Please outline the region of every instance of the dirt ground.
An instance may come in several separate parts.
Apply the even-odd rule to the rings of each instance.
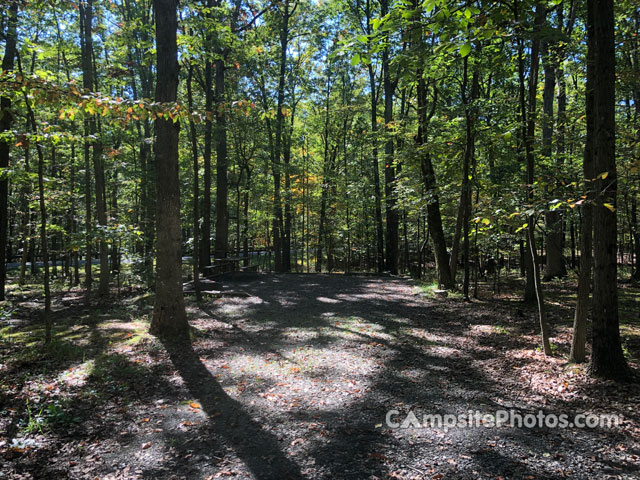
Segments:
[[[571,333],[560,302],[551,315],[555,356],[546,358],[538,349],[536,314],[505,294],[465,303],[460,298],[430,299],[408,278],[359,275],[284,275],[248,274],[224,279],[225,286],[242,295],[205,300],[199,307],[192,298],[187,299],[189,318],[195,333],[192,346],[160,342],[146,333],[152,297],[138,291],[104,305],[83,306],[79,292],[61,293],[55,304],[56,342],[45,352],[37,337],[39,301],[14,302],[12,314],[3,320],[0,341],[0,479],[135,479],[183,479],[236,478],[275,479],[481,479],[640,478],[640,384],[615,384],[589,379],[582,366],[566,364]],[[622,420],[618,427],[572,428],[476,427],[390,428],[384,418],[390,409],[401,422],[410,411],[416,414],[464,414],[470,411],[486,414],[512,409],[521,414],[614,414]],[[638,345],[631,343],[629,357],[637,371]]]

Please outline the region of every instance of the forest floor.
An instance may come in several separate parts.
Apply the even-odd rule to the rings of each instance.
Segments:
[[[481,288],[480,299],[467,303],[455,295],[438,300],[407,278],[358,275],[283,275],[247,274],[224,280],[225,285],[248,296],[205,299],[200,306],[187,296],[188,315],[194,332],[192,346],[163,343],[146,333],[153,299],[149,293],[135,290],[101,305],[84,306],[81,290],[59,291],[54,302],[55,342],[46,350],[42,345],[41,302],[27,291],[11,291],[11,309],[6,305],[0,333],[0,479],[254,478],[259,479],[473,479],[640,478],[640,383],[616,384],[589,379],[584,366],[567,364],[574,290],[568,282],[547,283],[554,355],[546,358],[540,351],[536,312],[519,303],[515,283],[497,296]],[[400,413],[392,419],[402,421],[406,414],[463,414],[476,410],[483,414],[513,409],[522,414],[616,414],[622,421],[617,427],[574,428],[516,427],[389,428],[384,416],[393,408]],[[625,285],[621,287],[621,318],[625,352],[636,373],[640,357],[639,289]]]

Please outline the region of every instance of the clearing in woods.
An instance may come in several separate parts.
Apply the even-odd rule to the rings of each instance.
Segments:
[[[243,295],[206,300],[199,306],[188,300],[188,312],[194,332],[193,346],[163,344],[147,334],[150,296],[132,294],[113,306],[89,309],[70,295],[55,302],[56,341],[46,355],[27,333],[37,331],[37,302],[25,302],[13,312],[13,326],[2,331],[2,415],[0,419],[0,478],[311,478],[638,478],[640,461],[639,386],[596,383],[585,375],[583,367],[568,366],[562,354],[550,358],[537,351],[538,337],[534,312],[517,310],[507,295],[470,304],[454,299],[431,299],[408,278],[371,276],[246,274],[224,280],[226,286]],[[384,418],[391,408],[401,412],[393,419],[401,421],[411,409],[421,419],[423,414],[464,414],[471,411],[489,414],[501,409],[536,414],[540,409],[549,414],[605,413],[621,415],[622,425],[610,428],[425,428],[391,429]],[[552,343],[564,354],[570,343],[569,325],[556,326]]]

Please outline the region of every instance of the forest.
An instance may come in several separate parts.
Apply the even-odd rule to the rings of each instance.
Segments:
[[[630,0],[2,0],[0,14],[0,478],[257,478],[469,479],[636,478],[640,473],[640,227],[637,210],[640,182],[640,4]],[[496,422],[505,411],[540,417],[534,427]],[[437,415],[458,419],[458,424],[418,425]],[[473,428],[459,418],[474,411],[482,416]],[[574,420],[559,428],[563,415]]]

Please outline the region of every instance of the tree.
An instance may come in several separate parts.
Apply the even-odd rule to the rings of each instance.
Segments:
[[[385,155],[384,159],[385,185],[386,227],[386,268],[394,275],[398,273],[398,246],[399,234],[398,229],[399,223],[395,190],[396,172],[396,160],[394,156],[394,140],[390,133],[391,123],[393,119],[393,101],[397,82],[392,78],[389,40],[387,35],[382,53],[382,74],[384,98],[384,118],[385,130],[388,137],[385,142]],[[380,0],[381,13],[383,17],[389,13],[389,0]]]
[[[589,310],[589,300],[592,282],[592,260],[593,208],[592,203],[595,199],[593,179],[595,179],[594,156],[593,146],[594,138],[594,79],[595,57],[593,9],[593,0],[588,0],[586,24],[587,32],[586,79],[585,98],[586,134],[583,161],[583,185],[586,192],[586,197],[580,206],[582,221],[582,226],[580,236],[580,260],[578,274],[578,283],[577,296],[573,327],[572,343],[569,360],[578,363],[585,362],[586,358],[585,351],[587,318]]]
[[[157,118],[155,123],[156,133],[155,147],[157,184],[157,191],[163,193],[158,196],[156,212],[157,238],[157,250],[155,304],[150,328],[150,332],[159,336],[187,337],[189,332],[184,304],[182,288],[180,208],[180,189],[178,165],[178,147],[180,123],[177,117],[172,118],[168,115]],[[154,0],[156,21],[157,65],[156,100],[171,108],[177,100],[178,78],[177,43],[177,0]]]
[[[4,173],[0,173],[0,287],[0,301],[5,300],[6,264],[7,240],[8,206],[8,179]],[[2,63],[2,72],[11,72],[14,67],[14,61],[16,54],[17,32],[18,0],[16,0],[10,5],[9,12],[9,20],[5,36],[6,40],[5,47],[5,51]],[[12,106],[10,97],[2,96],[0,100],[0,134],[9,131],[12,125],[14,116],[11,110]],[[0,169],[5,169],[9,166],[10,146],[9,140],[0,136]]]
[[[99,242],[100,263],[99,296],[104,296],[108,293],[109,287],[108,246],[104,237],[107,222],[105,182],[103,160],[103,147],[95,117],[91,113],[85,122],[85,144],[84,148],[85,162],[85,203],[87,210],[86,214],[87,240],[86,276],[87,298],[89,298],[92,283],[91,268],[92,245],[95,237],[91,223],[91,204],[90,159],[92,156],[95,184],[96,214],[103,238]],[[82,52],[83,87],[88,92],[93,91],[96,83],[94,61],[93,38],[93,1],[89,0],[80,5],[80,32]]]
[[[593,216],[594,275],[593,282],[592,355],[589,369],[592,375],[612,379],[625,379],[628,375],[628,368],[622,351],[619,330],[617,274],[617,173],[615,157],[615,56],[613,0],[590,0],[587,7],[594,10],[590,17],[593,22],[593,43],[595,47],[595,53],[593,73],[594,77],[594,160],[596,176],[595,184],[596,194]]]

